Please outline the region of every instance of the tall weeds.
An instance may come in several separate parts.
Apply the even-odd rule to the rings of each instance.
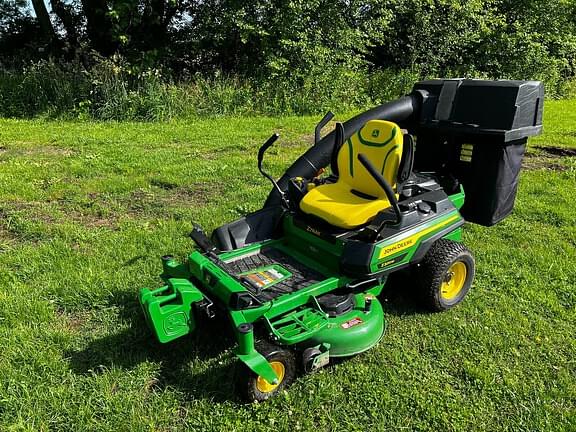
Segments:
[[[45,61],[32,64],[20,71],[0,70],[0,117],[39,117],[108,120],[161,121],[179,118],[236,115],[297,115],[322,113],[329,109],[341,112],[361,108],[393,99],[409,91],[415,81],[423,77],[418,69],[403,70],[355,71],[339,68],[305,77],[295,77],[251,79],[224,75],[218,72],[211,75],[195,75],[185,80],[175,81],[158,69],[135,70],[120,59],[100,60],[89,72],[78,64],[61,64]],[[563,82],[550,89],[554,95],[573,93],[576,86]]]

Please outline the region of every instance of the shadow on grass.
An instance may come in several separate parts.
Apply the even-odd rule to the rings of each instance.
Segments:
[[[167,344],[161,344],[157,342],[148,328],[136,298],[131,294],[123,293],[113,299],[113,305],[119,307],[121,321],[130,323],[128,328],[117,333],[93,340],[82,350],[67,353],[71,368],[75,373],[88,375],[102,373],[111,368],[132,369],[143,362],[153,362],[159,364],[161,369],[156,380],[150,383],[150,387],[159,388],[177,388],[192,399],[208,399],[216,402],[233,401],[240,402],[234,390],[235,362],[232,355],[222,355],[223,352],[231,349],[235,342],[225,319],[217,319],[198,323],[198,327],[193,334],[179,339]],[[428,313],[416,303],[412,282],[409,274],[398,273],[389,279],[381,298],[387,315],[404,316]],[[198,361],[205,364],[200,364],[201,372],[194,372],[192,364],[198,365]],[[332,366],[340,363],[346,359],[332,359]]]
[[[140,306],[132,296],[123,296],[114,302],[121,309],[121,319],[130,322],[129,327],[117,333],[93,340],[84,349],[66,353],[72,371],[77,374],[89,375],[102,373],[111,368],[132,369],[144,362],[153,362],[160,365],[160,371],[156,379],[151,382],[149,388],[177,388],[192,399],[208,399],[219,402],[228,401],[236,399],[234,389],[235,365],[231,355],[221,356],[223,352],[233,347],[234,341],[223,320],[214,320],[200,323],[194,334],[182,338],[168,344],[161,344],[157,342],[147,326],[141,313]],[[195,373],[191,365],[198,360],[207,363],[201,372]]]
[[[433,313],[421,305],[418,297],[418,293],[415,284],[414,275],[407,270],[403,270],[390,275],[380,298],[383,304],[385,314],[399,317],[417,315],[425,315]]]

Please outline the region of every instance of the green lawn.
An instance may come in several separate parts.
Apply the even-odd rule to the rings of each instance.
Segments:
[[[348,430],[511,431],[575,431],[576,427],[576,157],[533,147],[556,146],[576,148],[576,101],[550,102],[546,104],[545,134],[532,141],[514,215],[494,227],[465,226],[464,240],[476,255],[478,269],[475,284],[464,304],[444,314],[427,314],[412,306],[399,287],[389,287],[385,304],[389,328],[382,342],[369,352],[297,380],[288,391],[265,404],[243,405],[233,396],[231,343],[218,332],[193,336],[167,346],[156,345],[145,327],[135,296],[140,286],[157,286],[161,255],[172,252],[182,258],[192,247],[186,236],[195,220],[209,230],[260,206],[271,186],[256,171],[255,156],[258,145],[275,129],[282,137],[266,161],[277,176],[310,144],[314,118],[233,118],[157,124],[60,122],[0,120],[0,430],[121,431]]]

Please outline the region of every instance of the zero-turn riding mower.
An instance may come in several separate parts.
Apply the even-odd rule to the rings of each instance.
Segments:
[[[162,344],[193,332],[198,323],[213,320],[228,319],[237,342],[234,352],[242,367],[238,383],[247,400],[263,401],[289,385],[299,371],[311,372],[328,364],[334,358],[351,356],[372,348],[381,338],[385,329],[384,309],[378,298],[390,274],[400,270],[412,272],[420,299],[433,311],[446,311],[461,302],[471,287],[475,272],[474,257],[461,242],[464,221],[490,226],[507,216],[513,208],[521,162],[528,137],[542,132],[543,86],[536,81],[489,81],[457,79],[418,82],[410,95],[366,112],[342,124],[337,123],[334,131],[320,139],[320,131],[333,116],[329,112],[316,128],[315,143],[277,182],[262,169],[263,155],[279,136],[274,133],[258,151],[258,169],[275,186],[262,209],[214,230],[211,239],[196,225],[191,235],[197,247],[182,264],[170,256],[163,257],[162,288],[141,290],[139,298],[148,324]],[[330,175],[319,175],[329,165]]]

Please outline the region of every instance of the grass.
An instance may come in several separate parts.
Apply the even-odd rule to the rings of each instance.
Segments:
[[[147,332],[135,297],[139,287],[157,285],[161,255],[172,252],[182,258],[192,247],[186,236],[195,220],[209,230],[260,206],[271,186],[256,173],[255,149],[275,129],[282,137],[265,162],[277,175],[310,144],[314,118],[230,118],[168,123],[100,123],[0,120],[0,431],[294,430],[576,431],[576,205],[574,200],[576,157],[540,148],[549,146],[576,147],[576,101],[559,101],[546,104],[545,134],[532,140],[514,214],[494,227],[465,226],[464,240],[476,255],[478,271],[474,287],[463,305],[444,314],[427,314],[414,307],[399,287],[391,287],[386,296],[388,331],[379,345],[369,352],[297,380],[287,392],[263,405],[243,405],[234,398],[231,383],[233,372],[230,342],[219,333],[197,334],[168,346],[158,346]]]

